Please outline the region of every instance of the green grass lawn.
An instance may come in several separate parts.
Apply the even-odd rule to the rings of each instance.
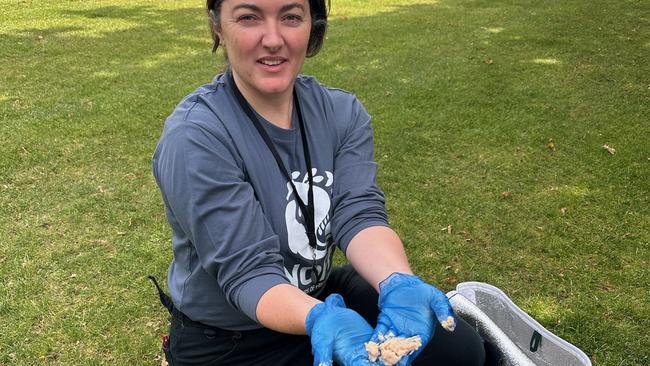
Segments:
[[[446,291],[460,282],[474,280],[496,285],[550,330],[584,350],[596,365],[641,365],[650,363],[650,79],[650,2],[642,0],[556,2],[485,0],[333,0],[330,29],[323,52],[306,63],[305,70],[327,84],[354,91],[374,117],[380,183],[386,194],[391,222],[404,241],[416,272]],[[181,98],[220,71],[222,58],[213,56],[201,1],[31,1],[0,0],[0,319],[0,365],[160,365],[159,340],[168,319],[146,277],[152,273],[164,279],[171,255],[170,237],[157,188],[150,173],[150,159],[165,118]],[[612,155],[602,146],[606,144],[617,151]]]

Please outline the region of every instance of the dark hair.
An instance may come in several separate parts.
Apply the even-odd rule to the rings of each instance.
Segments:
[[[317,54],[320,50],[324,42],[327,26],[327,18],[331,0],[308,0],[310,7],[310,11],[312,23],[309,41],[306,56],[311,57]],[[224,0],[207,0],[207,7],[208,15],[211,10],[213,15],[214,16],[209,15],[209,22],[211,33],[214,43],[212,51],[216,52],[220,41],[218,36],[214,31],[212,25],[214,24],[219,25],[219,18],[222,4]]]

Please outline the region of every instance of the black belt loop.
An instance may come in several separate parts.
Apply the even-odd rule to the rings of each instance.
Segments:
[[[173,304],[172,300],[171,299],[162,289],[158,283],[155,277],[150,275],[148,277],[153,283],[156,286],[161,304],[168,310],[170,314],[172,314]]]
[[[236,346],[242,338],[243,336],[241,332],[239,331],[234,331],[234,333],[232,337],[233,342],[234,342]]]

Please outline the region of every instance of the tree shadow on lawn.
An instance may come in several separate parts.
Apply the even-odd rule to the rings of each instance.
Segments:
[[[512,34],[502,28],[513,5],[488,2],[472,2],[470,6],[442,1],[431,5],[396,6],[394,10],[367,17],[353,17],[331,21],[329,36],[324,50],[306,67],[337,85],[363,86],[368,79],[382,84],[383,88],[373,88],[364,99],[381,100],[377,104],[386,108],[386,94],[393,94],[396,84],[406,85],[405,94],[395,97],[414,97],[406,102],[427,112],[444,104],[486,104],[491,107],[508,109],[521,104],[553,113],[552,100],[543,100],[534,87],[546,90],[552,86],[547,83],[530,83],[531,72],[537,72],[540,79],[555,80],[565,74],[556,63],[571,65],[573,61],[551,57],[560,48],[570,47],[570,40],[557,41],[553,44],[530,45],[544,30],[526,35]],[[197,75],[196,69],[205,68],[213,72],[219,69],[209,55],[210,39],[202,8],[162,10],[146,6],[128,7],[109,6],[90,10],[63,10],[57,14],[68,17],[132,19],[138,23],[128,29],[116,31],[100,31],[100,37],[78,35],[79,27],[56,27],[43,30],[29,29],[18,35],[0,35],[1,42],[8,45],[22,43],[31,45],[30,57],[44,57],[26,65],[48,71],[45,85],[53,83],[59,96],[105,94],[100,89],[119,86],[121,96],[150,95],[170,81],[176,89],[179,64],[191,75]],[[521,62],[531,62],[543,65],[533,70],[522,71]],[[391,50],[396,57],[386,57],[386,50]],[[484,78],[474,78],[469,73],[483,74]],[[514,13],[521,16],[521,7],[515,7]],[[134,81],[150,81],[151,83],[129,84]],[[433,95],[425,103],[420,99]],[[473,16],[466,16],[468,11],[473,9]],[[511,100],[513,96],[521,95],[521,99]],[[435,96],[438,89],[446,92]],[[510,100],[501,99],[502,95],[508,96]],[[475,15],[481,11],[481,19]]]
[[[14,170],[21,170],[61,153],[75,143],[70,139],[92,141],[95,150],[140,136],[152,142],[159,134],[163,120],[180,98],[194,88],[197,79],[207,81],[215,68],[213,58],[208,54],[211,46],[206,22],[202,21],[203,10],[199,8],[162,10],[142,6],[131,8],[110,7],[84,11],[69,11],[55,12],[53,16],[96,18],[116,18],[133,20],[118,30],[106,30],[104,22],[89,22],[88,26],[58,26],[42,29],[31,28],[16,32],[0,34],[0,53],[7,55],[0,63],[9,73],[4,74],[3,95],[0,99],[0,115],[7,123],[0,126],[5,143],[0,148],[0,154],[12,159],[0,159],[0,180],[7,181]]]
[[[83,10],[72,10],[68,9],[60,11],[58,13],[65,16],[80,17],[84,17],[90,19],[102,18],[121,19],[137,20],[137,21],[146,23],[150,17],[156,17],[160,15],[160,11],[151,6],[135,6],[131,7],[117,6],[106,6]]]

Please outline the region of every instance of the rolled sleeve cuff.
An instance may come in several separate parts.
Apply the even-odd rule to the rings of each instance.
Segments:
[[[290,283],[286,277],[279,273],[266,273],[252,278],[241,286],[238,292],[238,306],[241,311],[256,322],[259,323],[256,313],[257,306],[261,297],[271,288],[277,285]]]

